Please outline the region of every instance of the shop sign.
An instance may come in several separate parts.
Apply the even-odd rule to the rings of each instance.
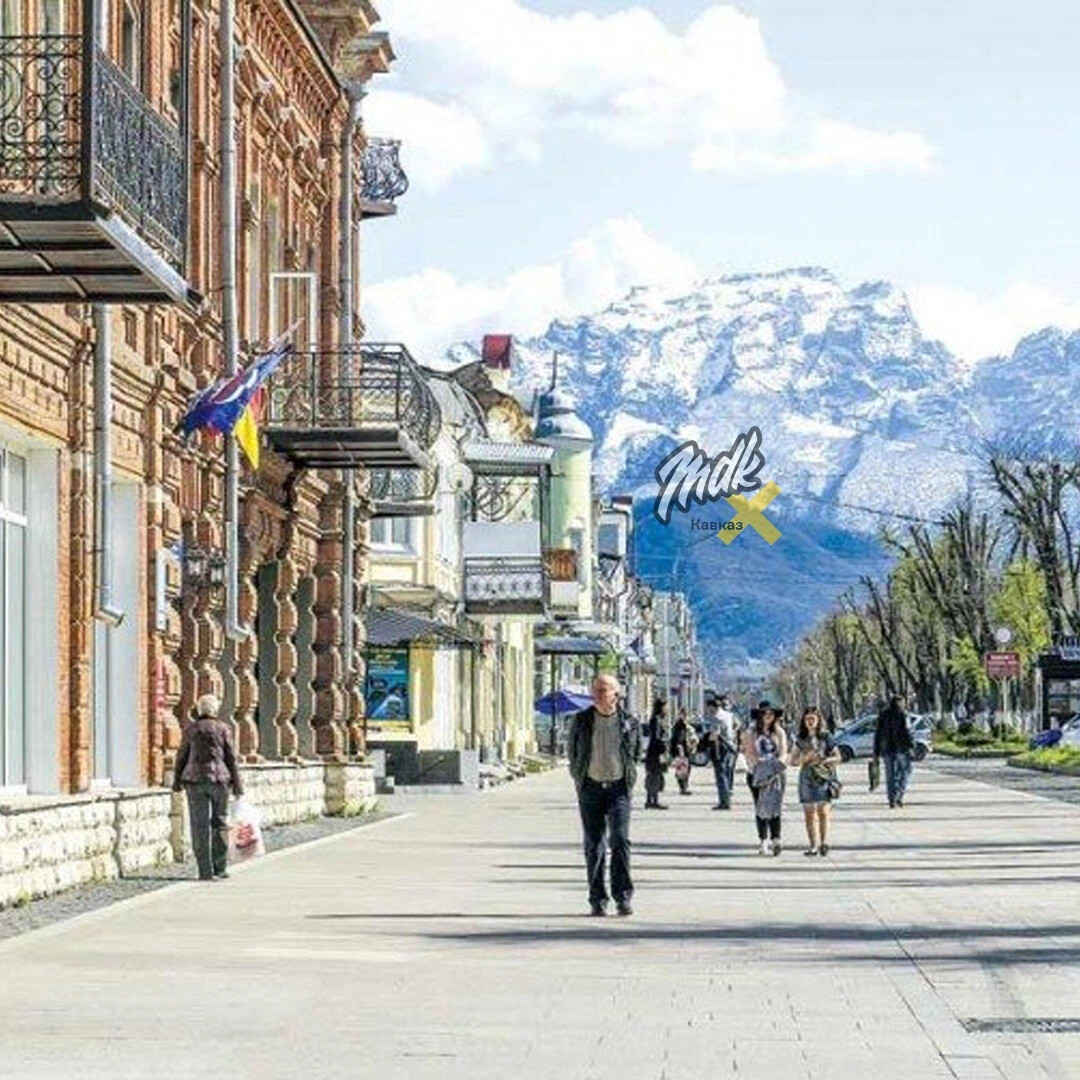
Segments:
[[[388,730],[398,728],[409,728],[411,720],[409,697],[409,649],[368,649],[366,660],[365,697],[368,724],[370,728]]]

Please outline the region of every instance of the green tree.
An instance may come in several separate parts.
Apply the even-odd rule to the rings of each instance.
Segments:
[[[964,636],[954,640],[951,655],[948,662],[949,669],[975,687],[979,695],[985,695],[989,691],[990,681],[985,670],[982,656],[970,636]]]
[[[1022,671],[1026,674],[1037,656],[1047,650],[1051,643],[1051,618],[1049,613],[1048,592],[1045,576],[1036,561],[1018,557],[1005,568],[1000,589],[991,600],[991,609],[995,621],[1008,627],[1013,633],[1013,640],[1010,647],[1019,654]]]

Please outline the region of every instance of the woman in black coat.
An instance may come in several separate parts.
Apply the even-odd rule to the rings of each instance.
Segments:
[[[659,803],[659,795],[664,786],[664,773],[667,767],[667,757],[665,740],[666,702],[658,698],[654,703],[652,714],[646,732],[647,741],[644,761],[645,771],[646,809],[667,809],[666,805]]]

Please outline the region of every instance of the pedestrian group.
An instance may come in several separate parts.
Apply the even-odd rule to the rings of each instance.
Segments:
[[[576,785],[582,825],[590,910],[593,916],[604,916],[613,897],[619,915],[630,916],[633,891],[631,870],[630,813],[639,760],[643,763],[646,810],[667,810],[669,805],[660,801],[669,767],[674,773],[680,794],[689,796],[693,760],[701,749],[712,767],[717,795],[714,811],[732,810],[736,766],[740,756],[744,759],[760,854],[775,857],[782,853],[782,819],[789,770],[798,768],[797,786],[808,842],[803,855],[817,859],[830,855],[831,806],[843,793],[837,769],[842,757],[833,737],[832,724],[816,707],[805,707],[791,737],[784,723],[784,710],[764,700],[750,710],[747,722],[741,727],[726,694],[706,701],[701,739],[683,709],[668,732],[668,702],[656,699],[648,723],[640,727],[621,704],[620,685],[613,675],[601,675],[593,682],[593,703],[572,718],[568,743],[571,775]],[[878,760],[884,763],[889,807],[902,807],[911,771],[913,743],[901,697],[894,696],[879,714],[870,771],[870,790],[876,788]],[[609,894],[607,861],[611,855]]]

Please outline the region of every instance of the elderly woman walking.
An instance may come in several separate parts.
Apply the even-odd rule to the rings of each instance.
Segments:
[[[781,853],[781,822],[786,780],[787,736],[781,723],[782,711],[773,708],[768,701],[762,701],[757,709],[751,711],[753,726],[748,732],[745,748],[749,781],[754,798],[756,822],[761,854],[777,856]]]
[[[175,764],[173,791],[185,790],[189,809],[192,848],[197,862],[199,879],[205,881],[227,877],[228,836],[227,807],[229,788],[238,799],[243,790],[233,746],[231,728],[219,718],[220,701],[214,694],[205,694],[198,699],[194,717],[184,731]]]

